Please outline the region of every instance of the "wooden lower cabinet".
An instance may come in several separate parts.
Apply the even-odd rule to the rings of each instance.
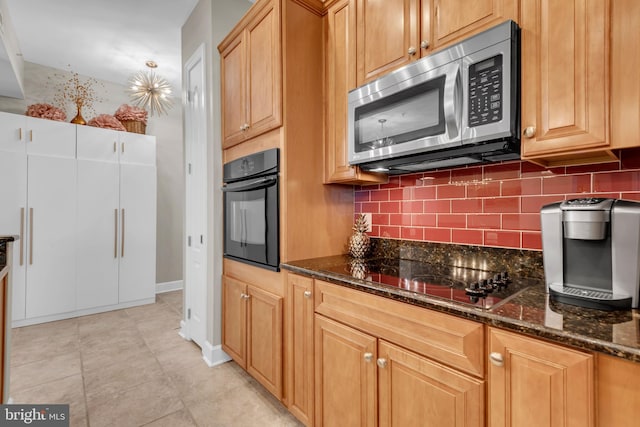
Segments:
[[[283,345],[282,334],[283,298],[225,275],[223,279],[222,324],[222,348],[242,367],[276,397],[281,399],[283,395],[282,378],[282,349]]]
[[[376,338],[319,315],[315,315],[315,425],[326,427],[372,427],[377,425],[377,397]]]
[[[489,342],[490,360],[488,374],[488,423],[493,427],[514,426],[534,426],[538,427],[553,426],[586,427],[595,425],[594,401],[593,356],[589,354],[498,329],[489,328]]]
[[[456,426],[477,427],[484,426],[485,411],[484,406],[484,381],[476,379],[387,342],[380,340],[378,344],[378,390],[379,426],[401,427],[448,426]]]
[[[458,426],[484,426],[484,381],[466,375],[395,345],[316,314],[315,338],[316,342],[316,426],[387,426],[391,427]]]
[[[287,332],[286,336],[287,346],[287,369],[286,374],[287,394],[286,401],[289,411],[307,426],[313,425],[314,403],[314,331],[313,327],[314,317],[313,279],[288,273],[287,280]]]
[[[630,361],[598,353],[597,360],[597,408],[598,426],[633,427],[639,424],[637,412],[640,407],[640,363]]]

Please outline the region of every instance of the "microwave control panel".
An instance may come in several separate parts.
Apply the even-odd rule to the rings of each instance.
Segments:
[[[470,127],[478,126],[501,121],[502,120],[503,108],[502,89],[503,85],[502,60],[502,55],[495,56],[473,64],[469,65],[469,77],[468,122]]]

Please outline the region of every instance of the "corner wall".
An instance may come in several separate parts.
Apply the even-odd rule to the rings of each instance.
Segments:
[[[222,267],[222,195],[221,191],[222,183],[221,115],[220,98],[220,63],[217,46],[250,7],[252,3],[239,0],[200,0],[182,28],[182,60],[183,66],[201,44],[205,45],[205,59],[207,80],[206,84],[209,89],[209,95],[207,99],[207,113],[210,119],[207,124],[207,181],[209,185],[207,204],[207,240],[208,248],[207,271],[207,341],[214,347],[221,344],[221,289]]]

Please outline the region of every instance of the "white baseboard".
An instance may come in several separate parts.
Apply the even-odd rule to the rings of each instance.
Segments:
[[[229,361],[231,360],[231,357],[226,354],[222,349],[221,345],[213,346],[207,341],[206,341],[202,349],[203,360],[209,367],[213,367]]]
[[[185,321],[181,319],[180,324],[180,330],[178,333],[182,338],[188,341],[191,341],[191,339],[187,331],[187,325]]]
[[[183,288],[183,280],[177,280],[177,281],[158,283],[156,285],[156,294],[178,290],[182,290]]]

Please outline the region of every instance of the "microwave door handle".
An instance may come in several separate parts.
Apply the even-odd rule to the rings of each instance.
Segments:
[[[444,90],[444,110],[445,122],[448,136],[451,140],[459,136],[460,130],[459,120],[462,101],[460,65],[456,64],[454,70],[447,74]]]

